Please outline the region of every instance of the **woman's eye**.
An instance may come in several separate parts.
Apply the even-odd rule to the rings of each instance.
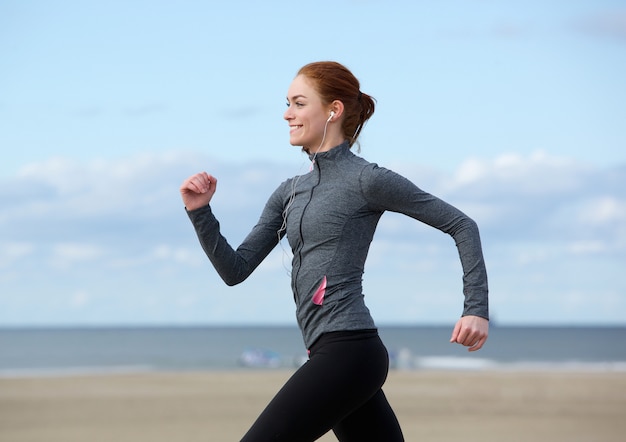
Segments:
[[[303,107],[305,104],[301,102],[294,102],[293,104],[297,107]],[[291,103],[289,102],[287,102],[285,103],[287,107],[290,107]]]

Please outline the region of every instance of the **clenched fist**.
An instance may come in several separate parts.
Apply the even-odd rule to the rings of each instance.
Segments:
[[[191,176],[183,182],[180,188],[182,199],[187,210],[191,211],[208,205],[216,191],[217,179],[205,172],[201,172]]]

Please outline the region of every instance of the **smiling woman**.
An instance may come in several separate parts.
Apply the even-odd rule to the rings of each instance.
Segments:
[[[284,181],[269,198],[258,222],[240,246],[235,251],[220,233],[220,226],[209,205],[217,188],[217,178],[205,172],[198,173],[185,180],[180,188],[181,196],[204,251],[226,285],[236,285],[246,280],[285,236],[292,251],[291,285],[296,306],[296,316],[310,359],[298,369],[260,415],[241,441],[313,441],[332,430],[341,442],[371,441],[396,442],[404,440],[398,421],[382,389],[389,369],[389,357],[364,299],[362,281],[366,259],[379,220],[385,211],[399,212],[438,229],[454,238],[463,268],[465,301],[462,317],[456,323],[450,341],[466,346],[471,352],[482,348],[488,336],[488,296],[486,271],[477,224],[456,208],[425,192],[400,175],[357,156],[351,151],[364,125],[374,112],[374,99],[360,91],[359,82],[347,68],[335,62],[318,62],[303,66],[290,85],[287,96],[288,109],[283,116],[290,126],[290,144],[302,147],[312,161],[309,173]]]

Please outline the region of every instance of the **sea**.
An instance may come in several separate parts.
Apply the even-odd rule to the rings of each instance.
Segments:
[[[216,326],[170,327],[0,328],[0,378],[165,372],[294,369],[306,361],[306,353],[299,329],[287,326]],[[452,327],[432,326],[381,326],[379,332],[389,352],[391,370],[572,370],[626,372],[626,327],[542,327],[492,326],[486,346],[478,352],[469,352],[462,346],[449,343]]]

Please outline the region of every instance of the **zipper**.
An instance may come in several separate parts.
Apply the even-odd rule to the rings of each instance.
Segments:
[[[302,227],[302,223],[305,216],[305,213],[312,200],[314,191],[316,187],[320,185],[321,179],[321,169],[318,163],[314,163],[317,164],[318,180],[316,184],[311,187],[308,200],[304,206],[301,215],[299,226],[300,241],[301,245],[298,252],[299,260],[299,265],[296,271],[294,278],[294,300],[298,301],[297,300],[298,296],[298,287],[297,285],[298,275],[302,266],[302,250],[304,246],[304,241]]]

